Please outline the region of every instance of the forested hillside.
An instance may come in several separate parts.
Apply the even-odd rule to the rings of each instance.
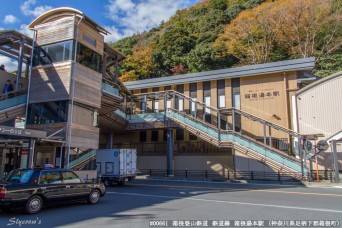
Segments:
[[[315,75],[323,77],[342,69],[342,0],[206,0],[188,9],[179,10],[172,18],[147,32],[129,37],[112,44],[114,48],[127,55],[127,59],[121,64],[120,79],[126,81],[212,70],[254,64],[314,56],[317,62],[316,67],[314,71]]]

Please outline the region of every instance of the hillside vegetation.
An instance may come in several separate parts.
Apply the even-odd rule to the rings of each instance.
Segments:
[[[131,36],[112,44],[114,48],[125,54],[128,58],[121,64],[120,75],[121,81],[127,81],[204,71],[254,64],[314,56],[316,61],[315,75],[323,77],[342,69],[342,1],[338,0],[206,0],[188,9],[179,10],[172,18],[147,32]]]

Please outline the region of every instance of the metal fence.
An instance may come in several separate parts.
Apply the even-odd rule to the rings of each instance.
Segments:
[[[165,169],[145,169],[140,171],[140,175],[146,175],[153,178],[161,178],[193,180],[201,180],[224,181],[233,180],[262,181],[266,181],[289,182],[298,182],[302,179],[300,173],[278,172],[269,172],[247,171],[240,171],[236,172],[230,170],[218,172],[206,170],[187,170],[189,169],[181,170],[174,170],[171,174]]]
[[[321,181],[328,180],[332,182],[335,182],[335,171],[333,170],[318,170],[318,172],[315,170],[311,170],[311,171],[308,178],[309,178],[310,181]],[[342,174],[342,170],[339,170],[339,174],[341,175]]]

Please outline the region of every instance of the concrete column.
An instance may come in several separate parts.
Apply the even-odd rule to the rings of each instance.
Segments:
[[[0,159],[1,157],[0,162],[0,181],[4,176],[5,167],[6,155],[6,149],[0,149]]]
[[[34,165],[33,161],[34,157],[35,143],[35,140],[34,139],[30,139],[29,146],[28,161],[27,167],[30,168],[35,168],[33,167]]]
[[[335,173],[335,183],[339,183],[340,182],[339,173],[338,161],[337,154],[337,149],[336,140],[332,140],[333,157],[333,166]]]
[[[24,38],[22,38],[20,44],[19,56],[18,63],[18,68],[16,80],[15,90],[19,90],[20,86],[21,77],[23,64],[24,48],[25,43],[24,42]]]
[[[107,134],[107,149],[113,149],[113,132],[111,132]]]
[[[173,154],[174,156],[173,147],[173,131],[172,129],[168,129],[167,136],[167,173],[168,175],[172,175],[173,171]]]

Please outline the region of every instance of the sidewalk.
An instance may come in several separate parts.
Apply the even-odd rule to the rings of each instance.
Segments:
[[[318,182],[316,181],[308,182],[306,181],[301,182],[307,187],[333,187],[342,188],[342,183],[332,183],[331,181],[327,180],[323,180]]]
[[[150,177],[147,175],[143,175],[141,176],[137,176],[136,179],[155,180],[160,180],[181,181],[201,181],[208,182],[225,183],[246,184],[265,184],[265,185],[269,184],[290,185],[298,185],[308,187],[331,187],[342,188],[342,183],[333,183],[329,180],[322,180],[319,182],[314,181],[310,182],[306,181],[290,182],[284,181],[280,182],[276,181],[261,181],[253,180],[255,181],[247,180],[213,180],[207,179],[209,180],[198,179],[194,179],[190,178],[188,179],[172,177]]]

